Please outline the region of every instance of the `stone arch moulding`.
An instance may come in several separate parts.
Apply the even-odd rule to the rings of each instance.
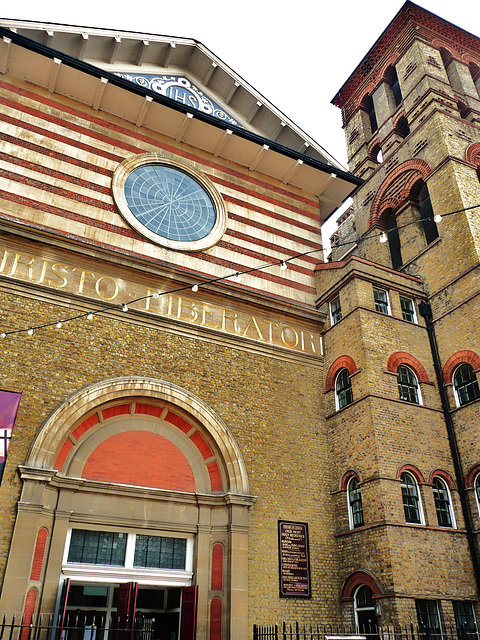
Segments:
[[[396,209],[408,200],[411,191],[414,184],[420,180],[424,180],[431,172],[430,166],[424,161],[420,159],[413,159],[405,162],[396,167],[383,182],[379,188],[372,202],[370,210],[369,220],[368,224],[369,228],[380,223],[382,215],[387,208]]]
[[[327,374],[325,382],[325,393],[334,389],[335,382],[335,378],[340,369],[346,368],[351,375],[357,371],[357,367],[352,357],[348,355],[342,355],[335,360],[330,367]]]
[[[480,167],[480,143],[472,143],[466,150],[465,155],[465,160],[476,167]]]
[[[228,428],[216,413],[199,398],[181,387],[172,383],[145,377],[121,377],[105,380],[87,387],[74,394],[60,405],[47,419],[42,426],[29,451],[25,465],[36,468],[53,469],[56,454],[74,423],[78,421],[89,411],[98,406],[117,400],[127,399],[132,397],[165,401],[182,409],[191,415],[204,426],[215,443],[221,455],[227,477],[228,491],[241,494],[249,494],[248,476],[242,454],[233,436]]]
[[[422,364],[412,355],[406,352],[394,352],[389,358],[387,364],[387,370],[394,373],[397,373],[398,366],[405,365],[412,369],[421,383],[431,383],[427,372]]]
[[[374,598],[382,595],[382,592],[375,578],[370,573],[363,571],[356,571],[349,576],[344,583],[341,592],[341,601],[349,601],[353,600],[354,594],[357,588],[360,586],[366,585],[372,590]]]
[[[443,377],[446,384],[452,383],[453,373],[458,366],[462,364],[470,364],[475,372],[480,371],[480,358],[478,354],[470,350],[462,350],[449,357],[443,368]]]

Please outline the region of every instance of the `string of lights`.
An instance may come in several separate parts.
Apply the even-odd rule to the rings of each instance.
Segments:
[[[215,278],[207,279],[192,285],[186,285],[167,291],[157,291],[151,294],[135,298],[128,303],[124,302],[104,306],[100,309],[84,312],[47,323],[0,332],[0,339],[4,339],[10,336],[24,333],[31,337],[36,331],[52,327],[60,329],[66,324],[85,318],[92,321],[95,316],[103,314],[113,310],[120,310],[125,313],[130,310],[130,306],[141,301],[187,291],[198,292],[200,288],[204,288],[215,283],[230,280],[239,282],[243,276],[273,267],[278,267],[282,270],[288,270],[288,263],[305,256],[321,252],[324,248],[318,248],[299,253],[289,257],[260,265],[240,272],[238,271]],[[352,243],[378,238],[381,243],[388,242],[388,233],[392,230],[387,230],[358,239],[336,244],[335,248],[352,245]],[[420,222],[433,219],[434,223],[440,223],[444,217],[461,213],[480,207],[480,203],[468,207],[427,218],[420,218]],[[396,227],[396,231],[417,223],[418,220]]]

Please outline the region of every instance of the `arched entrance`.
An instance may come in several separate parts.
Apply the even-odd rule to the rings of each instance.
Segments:
[[[7,610],[23,610],[23,603],[15,602],[22,581],[24,594],[34,586],[39,592],[35,610],[55,614],[61,627],[69,615],[86,614],[88,627],[95,614],[111,623],[115,616],[144,633],[148,628],[158,640],[192,639],[196,626],[198,637],[245,636],[247,620],[247,573],[245,550],[248,546],[248,508],[253,504],[242,455],[225,423],[201,400],[176,385],[146,378],[119,378],[88,387],[67,400],[46,421],[33,444],[24,467],[20,469],[23,485],[2,605]],[[210,633],[210,622],[214,608],[216,636]],[[234,584],[235,598],[230,597]]]
[[[375,603],[373,599],[373,593],[371,588],[366,585],[361,585],[356,590],[354,594],[354,604],[355,624],[358,629],[360,634],[365,635],[371,638],[372,636],[376,637],[378,630],[378,621]]]

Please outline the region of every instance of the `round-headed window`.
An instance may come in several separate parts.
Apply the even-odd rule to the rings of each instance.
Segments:
[[[152,241],[170,249],[193,251],[205,249],[218,242],[226,229],[226,209],[222,198],[208,178],[192,167],[176,159],[165,157],[155,153],[148,153],[130,158],[121,163],[114,172],[112,183],[112,189],[115,202],[120,212],[129,224],[142,235]]]

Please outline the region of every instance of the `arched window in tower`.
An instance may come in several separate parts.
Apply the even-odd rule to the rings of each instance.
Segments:
[[[353,393],[349,371],[345,367],[338,372],[335,383],[335,395],[336,409],[339,410],[353,402]]]
[[[383,154],[380,146],[377,142],[372,148],[370,152],[370,157],[371,155],[372,160],[378,164],[381,164],[383,161]]]
[[[366,105],[368,113],[371,130],[372,135],[378,128],[377,118],[376,115],[375,108],[372,96],[367,96],[366,101]]]
[[[401,483],[401,488],[405,519],[407,523],[423,524],[423,512],[420,499],[420,495],[418,485],[413,475],[407,472],[403,472],[400,477]]]
[[[392,263],[392,267],[396,269],[400,268],[403,264],[400,239],[396,219],[394,212],[390,210],[387,214],[386,224],[387,228],[387,235]]]
[[[472,366],[467,363],[459,365],[455,371],[453,377],[453,385],[455,400],[458,407],[480,398],[480,391],[478,382]]]
[[[364,525],[362,499],[358,480],[356,477],[352,477],[349,481],[347,487],[349,521],[350,530]]]
[[[433,481],[433,493],[437,517],[438,525],[444,527],[454,527],[454,520],[449,491],[447,486],[443,479],[435,477]]]
[[[476,88],[478,96],[480,97],[480,66],[472,62],[469,64],[469,68],[471,76]]]
[[[427,244],[429,244],[439,237],[437,225],[434,219],[434,214],[427,186],[422,180],[417,186],[418,191],[417,204]]]
[[[397,378],[399,394],[400,399],[415,404],[422,404],[420,390],[417,378],[414,372],[408,367],[404,365],[399,365],[397,371]]]
[[[403,99],[396,69],[392,64],[386,71],[385,75],[390,85],[393,99],[396,107],[400,105]]]
[[[440,48],[440,53],[448,79],[449,83],[453,90],[458,93],[462,93],[463,89],[456,69],[454,63],[454,59],[452,55],[448,50],[444,48]]]
[[[468,116],[470,112],[470,108],[467,103],[463,100],[459,99],[458,98],[456,102],[460,115],[461,119],[467,119]]]
[[[407,119],[405,116],[401,116],[397,121],[394,128],[395,133],[397,133],[401,138],[405,138],[410,134],[410,130]]]

